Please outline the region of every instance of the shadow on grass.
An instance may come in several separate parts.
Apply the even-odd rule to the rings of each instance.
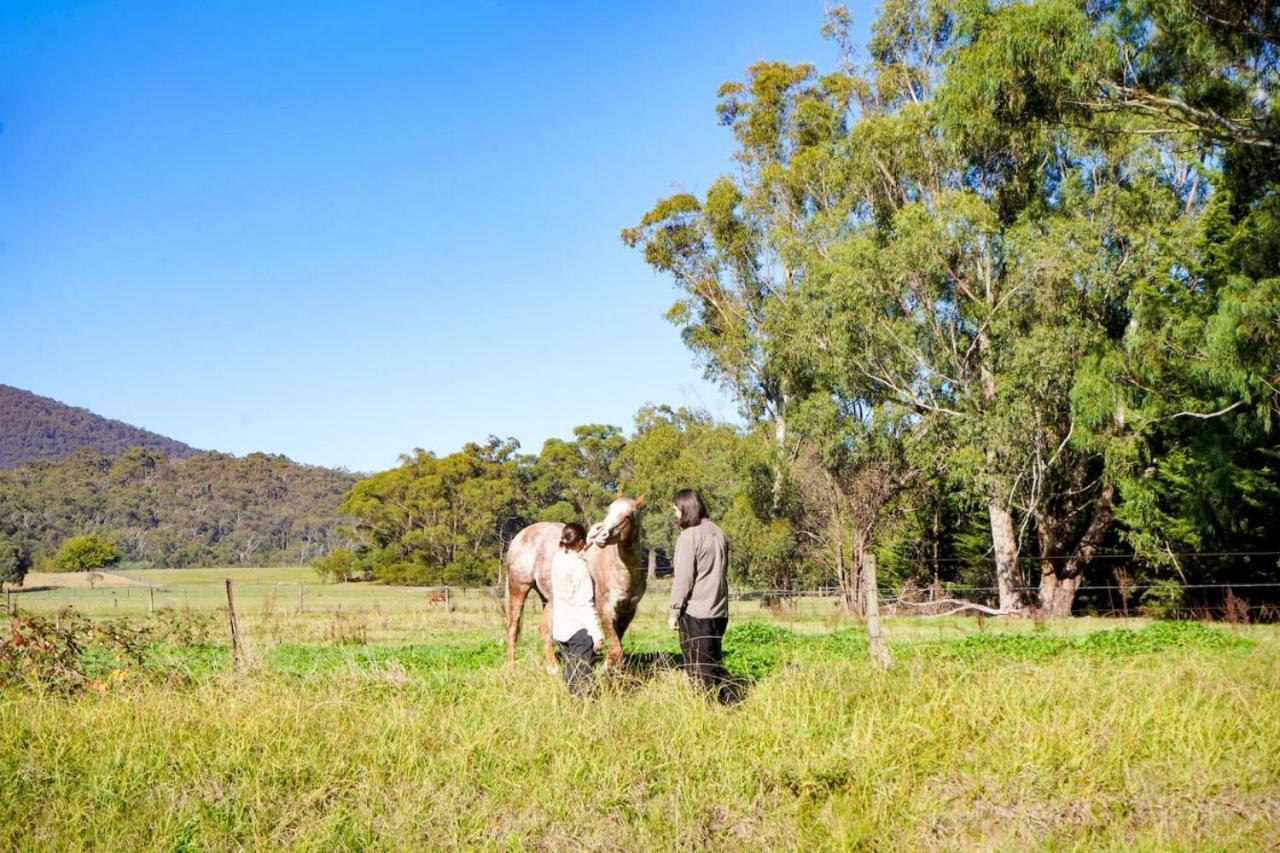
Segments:
[[[629,691],[638,689],[647,682],[664,673],[674,671],[685,672],[685,662],[682,654],[660,651],[630,653],[625,656],[622,670],[605,676],[612,690]],[[718,689],[706,691],[709,700],[724,705],[736,705],[744,700],[754,685],[756,679],[736,676],[726,670]],[[696,686],[701,687],[700,682],[695,682]]]

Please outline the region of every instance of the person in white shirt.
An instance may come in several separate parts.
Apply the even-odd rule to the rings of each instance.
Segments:
[[[573,522],[565,525],[559,542],[560,548],[554,556],[551,564],[552,606],[552,637],[559,647],[565,681],[573,695],[582,695],[591,688],[593,656],[601,649],[603,634],[595,602],[593,579],[583,553],[586,546],[586,529],[580,524]]]

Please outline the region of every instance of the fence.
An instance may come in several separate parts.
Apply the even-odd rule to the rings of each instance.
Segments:
[[[385,613],[444,613],[482,611],[502,613],[505,599],[499,587],[402,587],[361,584],[330,585],[287,581],[260,583],[236,581],[236,595],[246,613],[256,610],[300,614],[363,609]],[[1077,587],[1077,615],[1138,615],[1159,606],[1161,615],[1232,619],[1236,621],[1270,621],[1280,619],[1280,582],[1248,582],[1229,584],[1181,584],[1173,588],[1163,584],[1093,584]],[[6,607],[49,613],[68,606],[89,616],[138,615],[169,609],[189,611],[219,611],[227,607],[222,580],[187,584],[149,584],[139,580],[133,585],[104,585],[92,587],[17,588],[6,593]],[[921,588],[880,588],[880,600],[886,616],[937,615],[932,605],[957,600],[990,601],[997,595],[996,587],[947,584]],[[730,600],[742,604],[758,602],[762,609],[784,609],[802,606],[842,606],[845,592],[837,586],[800,588],[730,587]],[[641,612],[666,609],[666,585],[662,581],[642,599]],[[1182,600],[1144,601],[1144,595],[1152,590],[1163,595],[1173,589]],[[1027,586],[1015,590],[1032,599],[1038,588]]]

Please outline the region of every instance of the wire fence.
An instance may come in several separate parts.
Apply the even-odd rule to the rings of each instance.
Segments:
[[[505,594],[499,586],[470,587],[448,586],[406,587],[369,584],[326,584],[285,581],[263,583],[236,581],[235,589],[245,608],[299,613],[365,609],[387,612],[425,613],[505,610]],[[1280,582],[1184,583],[1176,587],[1155,583],[1081,585],[1076,588],[1076,613],[1131,615],[1155,606],[1143,596],[1152,590],[1165,595],[1172,589],[1181,597],[1176,600],[1157,599],[1162,613],[1207,614],[1207,618],[1219,618],[1231,610],[1257,618],[1280,617]],[[148,613],[163,609],[222,610],[226,605],[223,581],[163,584],[137,580],[126,584],[114,583],[75,587],[26,587],[6,592],[6,607],[51,612],[64,607],[99,615]],[[742,605],[757,603],[762,609],[779,610],[821,606],[848,607],[860,613],[861,590],[853,601],[851,591],[832,585],[797,588],[730,586],[729,599]],[[927,587],[880,587],[878,596],[887,616],[930,615],[927,606],[958,601],[989,602],[997,596],[997,587],[945,584]],[[666,591],[661,583],[641,600],[640,612],[666,609]],[[1039,587],[1019,585],[1014,591],[1032,603]]]

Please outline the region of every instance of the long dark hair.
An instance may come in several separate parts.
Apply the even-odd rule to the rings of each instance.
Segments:
[[[586,539],[586,529],[579,523],[575,522],[571,522],[566,524],[562,531],[559,542],[559,547],[563,549],[567,549]]]
[[[698,493],[694,489],[686,488],[676,492],[673,501],[679,513],[679,524],[682,529],[698,525],[707,515],[706,509]]]

